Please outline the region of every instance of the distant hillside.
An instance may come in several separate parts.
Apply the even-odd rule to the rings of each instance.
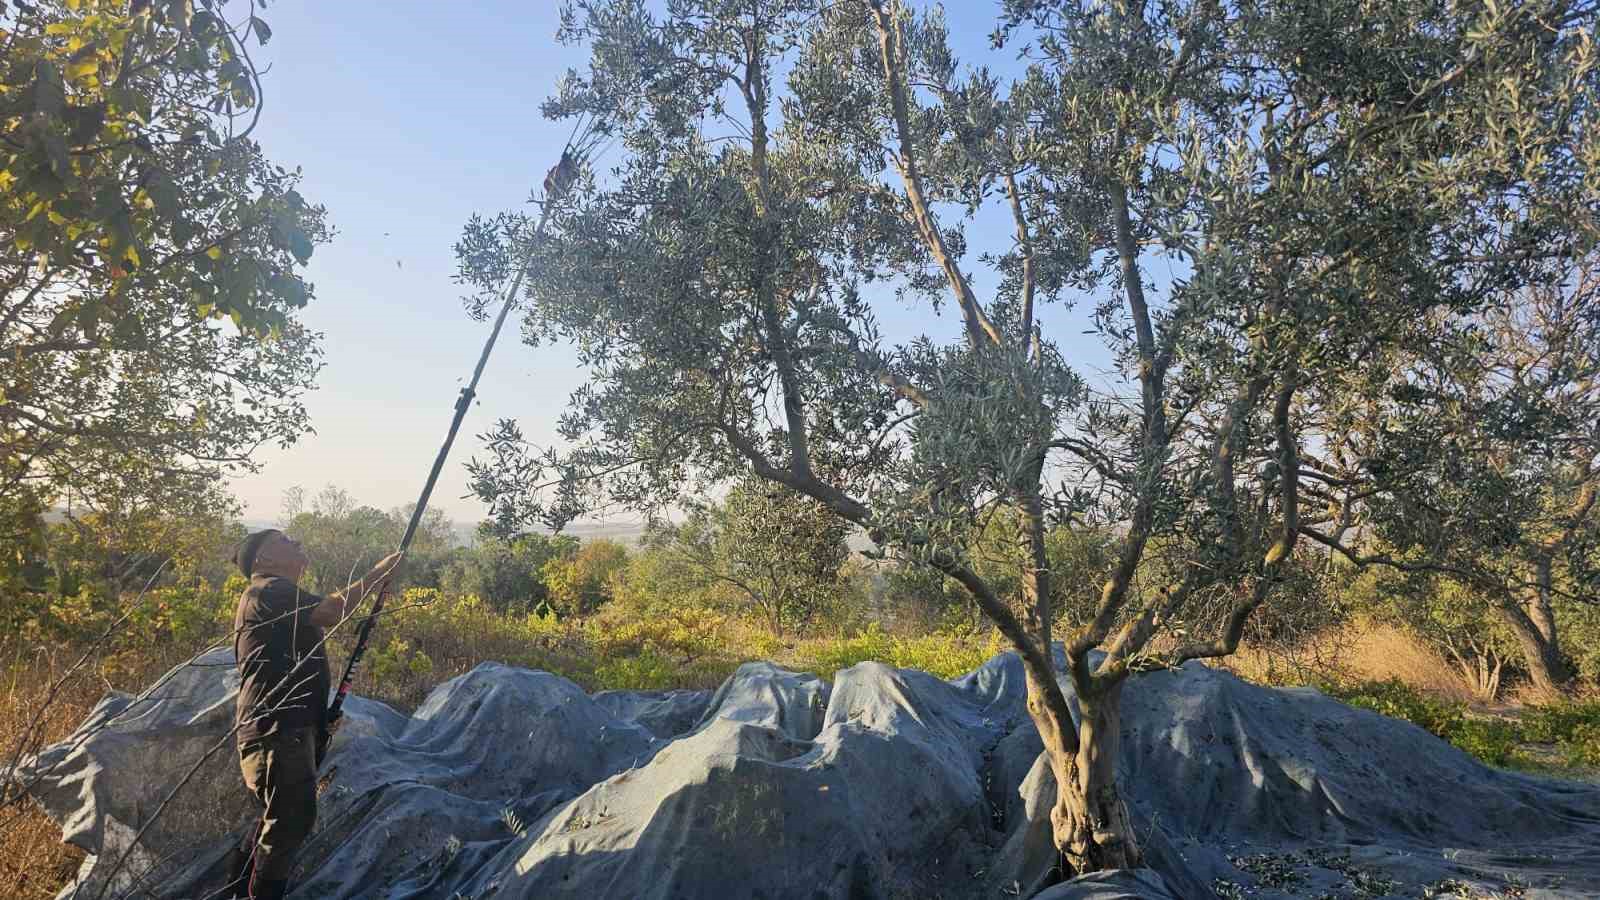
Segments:
[[[645,529],[644,523],[635,521],[576,522],[563,531],[584,541],[604,538],[613,540],[632,546],[637,544]],[[451,522],[456,546],[467,546],[472,544],[476,537],[477,523]],[[278,522],[246,519],[241,521],[249,531],[278,527]]]
[[[645,523],[641,521],[614,520],[610,521],[590,521],[574,523],[562,531],[583,541],[599,539],[610,539],[632,547],[638,544],[646,528]],[[477,523],[451,522],[456,546],[470,546],[476,538]],[[278,521],[244,517],[240,523],[250,532],[279,527]],[[847,540],[852,551],[860,552],[872,548],[873,544],[864,534],[856,529]],[[65,510],[48,510],[44,515],[45,521],[55,524],[65,520]]]

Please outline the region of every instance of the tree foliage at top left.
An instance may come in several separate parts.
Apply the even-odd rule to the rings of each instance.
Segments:
[[[0,576],[17,570],[39,533],[39,514],[52,506],[103,513],[229,503],[217,487],[222,474],[251,466],[251,454],[264,443],[290,444],[308,428],[302,399],[321,365],[317,339],[297,319],[313,292],[302,274],[315,246],[330,238],[324,209],[299,195],[300,173],[270,163],[250,135],[260,114],[261,82],[250,53],[271,37],[258,3],[211,0],[59,0],[38,3],[0,2],[0,370],[0,509],[7,527],[0,537]]]

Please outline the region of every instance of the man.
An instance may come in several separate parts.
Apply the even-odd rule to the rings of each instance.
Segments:
[[[310,561],[300,543],[273,529],[251,534],[238,548],[234,560],[250,581],[239,602],[234,623],[236,662],[241,681],[236,710],[236,737],[244,783],[264,809],[250,847],[239,855],[231,887],[236,891],[247,886],[249,898],[283,898],[294,856],[315,823],[317,771],[332,734],[327,712],[331,681],[324,647],[325,629],[342,621],[370,591],[384,584],[402,555],[391,554],[344,591],[323,598],[300,589],[297,584]]]

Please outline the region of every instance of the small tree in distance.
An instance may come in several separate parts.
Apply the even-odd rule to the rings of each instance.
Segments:
[[[440,575],[440,586],[446,593],[476,595],[502,611],[515,609],[529,611],[548,607],[548,591],[542,579],[542,569],[550,560],[569,556],[576,552],[578,544],[576,539],[566,535],[553,536],[535,532],[507,537],[499,536],[480,526],[474,545],[457,550],[444,565]]]
[[[297,487],[286,490],[282,506],[283,530],[306,545],[311,561],[307,571],[307,586],[324,593],[340,590],[394,549],[410,517],[412,504],[388,512],[358,503],[350,493],[330,483],[312,499],[310,510],[304,508],[304,491]],[[401,578],[408,585],[435,586],[447,554],[454,543],[453,527],[441,509],[427,510],[414,540]]]
[[[593,612],[616,594],[619,580],[627,566],[629,553],[625,546],[615,541],[604,539],[594,539],[586,542],[564,555],[549,559],[540,570],[548,607],[563,617],[583,616]]]
[[[659,18],[630,0],[584,0],[565,8],[561,37],[593,48],[589,70],[567,76],[546,114],[596,116],[624,148],[610,182],[583,181],[532,266],[525,328],[536,339],[572,339],[592,376],[561,423],[566,450],[533,449],[509,421],[487,436],[490,458],[472,463],[474,488],[506,522],[558,524],[588,506],[664,507],[690,488],[752,474],[808,496],[885,547],[961,585],[1021,656],[1029,702],[1058,790],[1049,820],[1070,871],[1137,866],[1142,856],[1117,783],[1122,687],[1140,667],[1231,654],[1253,612],[1273,595],[1302,537],[1334,522],[1302,503],[1302,489],[1352,364],[1458,327],[1507,285],[1545,277],[1545,261],[1585,239],[1594,199],[1571,120],[1594,79],[1593,51],[1568,6],[1546,3],[1457,14],[1426,4],[1123,4],[1008,1],[999,39],[1027,43],[1025,71],[1010,79],[957,66],[940,15],[887,0],[684,0]],[[1057,526],[1118,535],[1081,627],[1064,636],[1064,668],[1053,649],[1056,601],[1047,537]],[[1075,289],[1093,299],[1095,330],[1118,361],[1109,386],[1086,384],[1040,316]],[[874,310],[896,298],[959,317],[960,339],[883,341]],[[516,222],[474,220],[461,247],[464,280],[492,292]],[[1017,593],[1005,595],[981,572],[968,541],[995,515],[1015,524]],[[1014,242],[975,261],[998,274],[998,290],[980,298],[962,222],[986,207],[1010,219]],[[1153,639],[1176,621],[1186,626],[1163,645]]]
[[[774,636],[782,637],[787,626],[805,623],[845,589],[842,571],[850,553],[846,541],[851,525],[809,497],[762,479],[746,479],[735,486],[720,503],[697,510],[691,521],[675,529],[671,548],[711,583],[721,585],[735,596],[734,605],[757,617]]]

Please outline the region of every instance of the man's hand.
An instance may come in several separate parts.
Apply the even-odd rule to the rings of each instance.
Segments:
[[[360,595],[364,595],[374,589],[385,584],[404,556],[404,551],[397,551],[380,560],[362,579],[360,583]]]
[[[403,559],[404,551],[398,551],[389,555],[379,562],[372,570],[374,575],[380,577],[384,576],[390,573],[399,563]]]
[[[378,565],[374,565],[373,571],[387,575],[390,569],[394,569],[395,565],[400,565],[400,560],[405,559],[405,551],[400,551],[390,552],[389,556],[384,557],[378,560]]]
[[[315,750],[315,767],[320,770],[333,741],[334,736],[342,726],[343,716],[326,721],[323,728],[318,732]],[[333,769],[319,781],[318,791],[319,795],[326,786],[325,782],[332,776]]]
[[[384,558],[360,580],[345,590],[331,594],[311,614],[311,623],[324,628],[333,626],[351,614],[359,603],[373,590],[384,584],[403,557],[403,552],[395,552]]]

